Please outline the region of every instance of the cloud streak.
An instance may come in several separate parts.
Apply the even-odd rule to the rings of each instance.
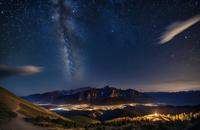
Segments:
[[[9,67],[5,65],[0,65],[0,78],[1,78],[17,75],[31,75],[42,72],[44,69],[43,67],[29,65],[27,66],[18,67],[14,68]]]
[[[197,15],[193,17],[184,21],[178,22],[176,22],[167,27],[166,31],[163,34],[160,38],[160,44],[164,44],[170,41],[176,36],[193,25],[199,22],[200,20],[200,15]]]

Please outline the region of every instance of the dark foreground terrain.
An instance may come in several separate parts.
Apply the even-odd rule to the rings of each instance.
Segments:
[[[44,108],[33,104],[18,97],[7,90],[0,88],[0,130],[200,130],[200,106],[181,106],[177,107],[171,106],[144,106],[140,105],[136,106],[127,106],[121,109],[106,110],[86,111],[83,110],[79,111],[54,111],[58,113],[57,114],[48,110]]]

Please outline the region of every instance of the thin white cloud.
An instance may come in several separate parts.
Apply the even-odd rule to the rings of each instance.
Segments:
[[[178,22],[176,22],[167,27],[166,31],[163,34],[160,38],[160,44],[164,44],[172,40],[175,36],[179,34],[193,25],[199,22],[200,20],[200,15],[197,15],[193,17],[184,21]]]
[[[35,66],[33,66],[29,65],[31,66],[26,66],[20,67],[18,68],[18,72],[19,72],[24,75],[30,75],[42,72],[43,71],[43,67]]]
[[[0,65],[0,77],[6,77],[16,75],[31,75],[42,72],[44,69],[43,67],[35,66],[31,65],[19,67],[14,68],[6,66],[7,65]]]

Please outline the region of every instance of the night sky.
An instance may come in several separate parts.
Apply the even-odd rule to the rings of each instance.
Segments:
[[[19,95],[24,95],[32,93],[66,89],[78,88],[87,86],[96,87],[102,87],[108,85],[123,89],[128,88],[132,88],[141,91],[172,91],[195,90],[200,89],[200,0],[0,0],[0,84]]]

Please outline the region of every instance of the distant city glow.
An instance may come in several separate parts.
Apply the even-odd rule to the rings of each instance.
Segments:
[[[138,103],[130,103],[128,104],[111,105],[98,105],[82,104],[68,104],[56,105],[52,105],[53,107],[49,109],[52,111],[74,111],[72,110],[80,111],[84,110],[85,111],[103,110],[109,110],[122,109],[128,106],[135,106],[139,105],[146,106],[158,106],[158,104],[148,103],[144,104]]]

